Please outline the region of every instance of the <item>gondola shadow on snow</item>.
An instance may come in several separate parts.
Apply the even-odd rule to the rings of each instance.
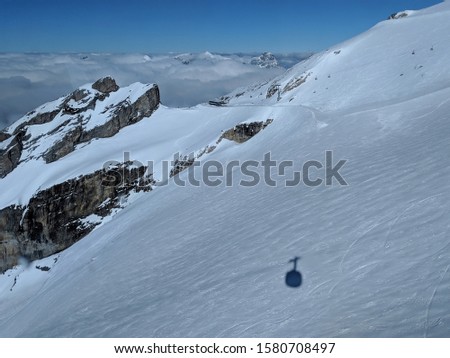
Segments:
[[[302,282],[302,277],[301,273],[297,270],[297,261],[301,258],[299,257],[295,257],[295,258],[290,260],[289,263],[292,262],[294,263],[294,268],[290,271],[286,273],[285,280],[286,285],[293,288],[297,288],[301,286]]]

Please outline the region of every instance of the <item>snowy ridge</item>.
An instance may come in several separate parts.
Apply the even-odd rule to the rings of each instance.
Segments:
[[[269,101],[274,104],[296,105],[301,104],[325,111],[337,110],[358,105],[373,105],[404,100],[448,87],[450,79],[450,64],[443,59],[449,54],[447,44],[450,40],[447,22],[449,16],[450,8],[448,1],[425,10],[414,12],[409,16],[396,21],[383,21],[368,31],[350,40],[317,54],[293,67],[283,75],[242,95],[239,89],[233,93],[241,95],[231,100],[231,104],[252,104],[267,103],[268,92],[275,86],[280,86],[280,99],[273,93]],[[380,39],[389,39],[389,41],[380,41]]]
[[[216,148],[198,158],[202,163],[210,158],[225,165],[233,160],[262,160],[269,151],[273,160],[293,160],[296,168],[286,168],[288,178],[308,160],[324,161],[325,151],[332,150],[335,160],[347,159],[342,174],[349,185],[285,187],[285,178],[273,167],[274,188],[263,184],[244,188],[237,183],[247,177],[234,167],[233,186],[177,186],[173,181],[150,192],[134,193],[125,208],[58,256],[17,267],[0,276],[0,336],[25,337],[300,337],[448,337],[450,333],[450,249],[448,213],[450,209],[449,115],[450,109],[450,5],[449,1],[402,18],[382,22],[365,33],[306,60],[270,82],[233,92],[221,106],[201,105],[187,109],[174,109],[161,106],[147,118],[123,128],[112,137],[91,140],[55,162],[27,161],[0,181],[1,187],[19,189],[2,194],[2,205],[26,201],[39,188],[97,170],[105,160],[123,161],[123,152],[130,152],[132,160],[155,161],[155,179],[161,178],[159,162],[172,159],[173,153],[199,153],[208,145]],[[268,127],[243,144],[223,140],[216,144],[222,132],[239,124],[269,120],[274,120]],[[290,267],[288,260],[300,255],[298,266],[305,280],[299,289],[287,288],[283,276]],[[19,181],[32,171],[34,177],[27,186]],[[201,167],[195,167],[196,178],[201,177]],[[188,174],[181,171],[179,178],[186,179]],[[96,217],[87,217],[86,222],[97,221]],[[258,166],[258,173],[263,176],[264,169]],[[51,268],[45,272],[35,266]]]

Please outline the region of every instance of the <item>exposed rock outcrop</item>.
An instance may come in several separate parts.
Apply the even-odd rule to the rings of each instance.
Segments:
[[[170,172],[170,177],[172,177],[178,174],[188,168],[194,163],[195,159],[193,156],[180,156],[180,157],[174,160],[173,166]]]
[[[95,138],[101,138],[110,137],[116,134],[123,127],[136,123],[142,119],[142,118],[150,116],[157,108],[160,101],[158,86],[154,86],[132,103],[125,101],[121,102],[114,110],[109,121],[102,125],[96,127],[89,131],[83,132],[80,138],[80,142],[85,142]]]
[[[408,13],[405,11],[401,12],[399,12],[391,14],[388,18],[388,20],[394,20],[406,17],[408,16]]]
[[[26,206],[11,206],[0,210],[0,273],[17,264],[19,257],[23,256],[30,260],[40,259],[61,251],[75,243],[91,231],[99,223],[86,220],[87,217],[94,215],[100,220],[114,209],[120,207],[120,199],[133,191],[150,191],[154,182],[152,177],[147,175],[145,166],[134,167],[127,164],[123,164],[107,170],[100,170],[88,175],[73,179],[39,192],[32,198]]]
[[[0,143],[11,137],[11,135],[10,134],[3,131],[0,131]]]
[[[23,139],[26,133],[20,130],[14,137],[6,147],[5,149],[0,149],[0,178],[4,177],[17,167],[21,157],[23,148]]]
[[[217,106],[224,106],[228,104],[230,99],[230,97],[228,96],[222,96],[217,99],[213,100],[211,100],[208,102],[210,105]]]
[[[295,77],[290,80],[283,89],[282,93],[284,93],[292,90],[297,87],[306,82],[307,78],[312,74],[310,73],[306,74],[299,77]]]
[[[244,123],[236,125],[235,127],[224,132],[219,140],[219,141],[224,138],[225,139],[234,141],[238,143],[242,143],[245,142],[257,134],[262,130],[266,128],[266,127],[274,121],[272,119],[268,119],[264,122],[260,122]]]
[[[268,89],[266,94],[266,98],[271,98],[274,94],[279,93],[280,87],[280,85],[276,83],[274,84],[272,84]]]
[[[52,111],[40,113],[37,113],[33,111],[28,113],[27,115],[29,119],[18,126],[14,130],[13,134],[16,134],[23,130],[26,126],[30,125],[41,124],[47,123],[53,120],[60,111],[59,107],[58,109]]]
[[[108,76],[107,76],[96,81],[92,86],[92,88],[100,92],[104,93],[108,93],[117,91],[119,88],[115,81],[112,77]]]
[[[70,153],[75,149],[75,145],[80,142],[80,138],[82,133],[82,129],[80,125],[71,130],[70,132],[66,133],[63,139],[57,142],[44,154],[44,158],[47,163],[53,162],[65,156]]]
[[[12,206],[0,210],[0,273],[1,273],[17,264],[20,254],[18,235],[20,235],[20,223],[23,212],[23,208],[19,206]]]

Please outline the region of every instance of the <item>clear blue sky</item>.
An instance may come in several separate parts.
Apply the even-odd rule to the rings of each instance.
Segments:
[[[257,51],[288,52],[317,51],[353,36],[369,28],[394,12],[406,9],[417,9],[430,6],[442,1],[439,0],[244,0],[71,0],[0,0],[0,52],[147,52],[151,53],[166,52],[198,52],[208,50],[214,52],[252,52]]]

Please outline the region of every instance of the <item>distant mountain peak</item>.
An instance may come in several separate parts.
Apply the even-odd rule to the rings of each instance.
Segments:
[[[271,52],[264,52],[264,53],[257,57],[252,58],[251,62],[249,62],[253,65],[256,65],[262,68],[274,68],[279,66],[278,60],[276,58]]]

